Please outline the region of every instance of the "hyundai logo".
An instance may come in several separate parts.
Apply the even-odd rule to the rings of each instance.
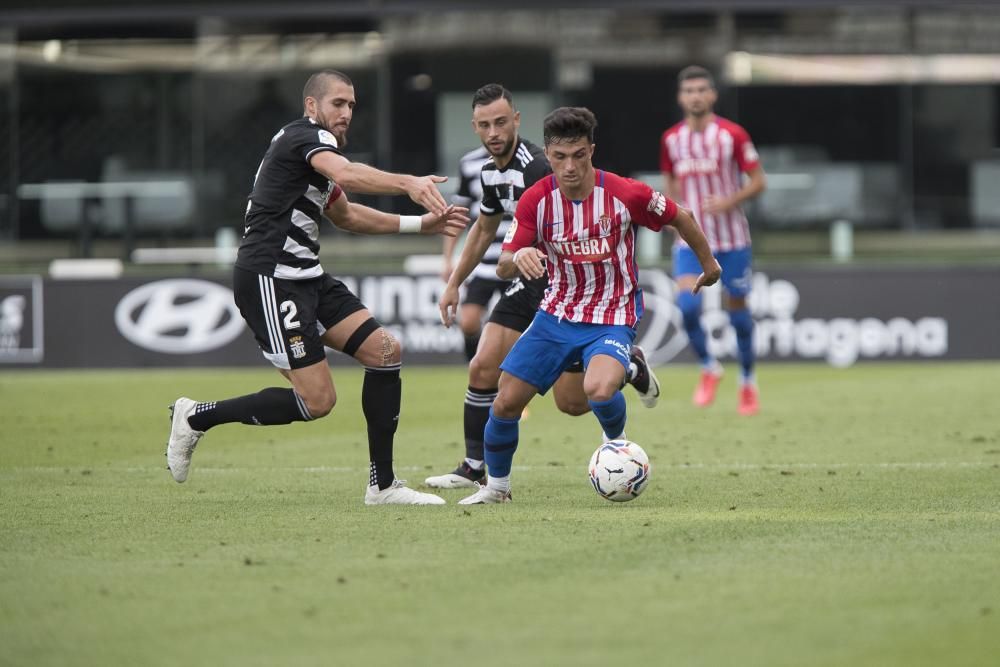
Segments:
[[[168,279],[142,285],[124,296],[115,309],[116,326],[125,338],[138,346],[157,352],[173,354],[191,354],[204,352],[225,346],[241,334],[245,325],[234,302],[232,290],[213,282],[191,279]]]

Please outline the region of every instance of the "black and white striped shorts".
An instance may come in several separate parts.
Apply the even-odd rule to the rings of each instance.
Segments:
[[[288,370],[306,367],[326,358],[322,336],[330,328],[352,314],[365,308],[361,301],[341,282],[327,274],[307,280],[295,280],[279,279],[238,268],[234,269],[233,288],[236,304],[254,335],[265,357],[277,368]]]

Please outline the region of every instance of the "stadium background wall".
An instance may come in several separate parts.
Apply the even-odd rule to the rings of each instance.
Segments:
[[[810,360],[844,367],[866,360],[963,359],[1000,359],[1000,313],[995,296],[1000,290],[1000,268],[848,269],[829,267],[758,271],[750,304],[757,322],[756,348],[764,361]],[[0,276],[0,367],[86,368],[248,366],[266,363],[232,303],[228,274],[192,278],[127,278],[115,280],[56,280],[34,276]],[[438,276],[383,275],[379,276],[341,276],[378,318],[402,339],[406,364],[458,364],[463,362],[461,333],[440,326],[436,302],[442,285]],[[646,270],[641,273],[647,307],[638,338],[655,364],[692,361],[673,301],[674,284],[662,270]],[[721,305],[717,288],[706,294],[704,317],[716,352],[726,359],[735,351],[735,339]],[[331,350],[329,358],[333,365],[353,363]]]

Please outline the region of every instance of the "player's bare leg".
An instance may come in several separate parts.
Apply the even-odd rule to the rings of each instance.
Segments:
[[[583,383],[584,373],[568,371],[561,375],[553,386],[553,395],[557,408],[562,412],[571,416],[581,416],[591,411],[586,393],[584,392]]]
[[[331,412],[336,403],[336,392],[328,364],[325,360],[304,368],[280,371],[289,381],[296,393],[303,401],[310,415],[314,418],[324,417]]]
[[[463,416],[465,447],[465,456],[456,469],[443,475],[428,477],[424,483],[434,488],[472,488],[477,483],[485,480],[485,457],[483,451],[483,435],[489,416],[490,408],[497,394],[501,372],[499,366],[520,335],[518,331],[489,321],[484,327],[476,353],[469,365],[468,385],[464,403]]]
[[[566,371],[556,382],[553,388],[553,395],[557,408],[562,412],[571,416],[580,416],[591,411],[587,397],[583,389],[583,370],[581,366]],[[660,393],[660,385],[657,377],[647,362],[644,352],[639,346],[632,345],[630,356],[630,366],[626,374],[626,382],[636,390],[643,405],[648,408],[656,407]]]
[[[497,388],[501,374],[499,366],[522,333],[515,330],[489,321],[484,328],[476,354],[469,366],[469,376],[470,384],[474,383],[480,385],[488,384]]]
[[[699,407],[707,407],[714,401],[718,387],[723,375],[722,366],[708,352],[706,334],[701,324],[701,296],[692,293],[697,280],[697,275],[685,274],[676,277],[678,290],[677,303],[683,317],[684,326],[690,344],[701,364],[701,374],[692,399],[693,404]]]
[[[401,397],[400,367],[401,363],[401,347],[399,342],[374,320],[369,311],[365,309],[352,314],[329,329],[323,336],[324,343],[353,357],[366,368],[362,392],[362,405],[367,423],[370,465],[369,480],[365,498],[365,504],[444,504],[444,500],[431,494],[417,492],[405,486],[405,481],[396,479],[392,467],[393,443],[399,417]]]
[[[466,303],[461,304],[458,313],[458,323],[464,338],[466,359],[471,362],[477,351],[483,328],[483,319],[486,313],[486,308],[476,303]]]

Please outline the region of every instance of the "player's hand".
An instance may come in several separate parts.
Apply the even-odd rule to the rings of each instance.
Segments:
[[[545,263],[546,255],[536,248],[522,248],[515,252],[513,257],[513,261],[518,270],[525,278],[532,279],[536,279],[546,275]]]
[[[441,320],[445,327],[450,327],[455,320],[459,303],[459,291],[458,287],[447,284],[439,299],[439,307]]]
[[[703,273],[700,274],[691,292],[697,294],[702,287],[706,287],[716,283],[721,278],[722,270],[718,262],[713,260],[713,265],[704,269]]]
[[[468,208],[452,205],[445,207],[440,214],[428,213],[421,216],[421,234],[439,234],[452,237],[457,236],[469,223]]]
[[[714,215],[723,213],[734,207],[729,201],[727,197],[718,197],[714,195],[707,195],[702,201],[701,210],[703,214]]]
[[[449,178],[441,176],[431,175],[420,177],[413,177],[406,189],[408,195],[416,204],[437,215],[443,215],[448,206],[436,184],[446,182]]]

